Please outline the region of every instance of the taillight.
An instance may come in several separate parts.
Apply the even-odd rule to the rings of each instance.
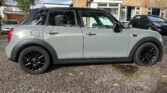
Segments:
[[[12,35],[12,34],[14,30],[14,28],[10,28],[10,31],[8,33],[8,42],[10,42]]]

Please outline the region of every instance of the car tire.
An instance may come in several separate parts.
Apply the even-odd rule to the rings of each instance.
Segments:
[[[47,51],[40,47],[34,46],[30,46],[32,47],[28,47],[24,49],[21,53],[19,57],[19,62],[20,66],[22,69],[23,70],[28,73],[31,74],[40,74],[46,72],[50,65],[50,59],[49,55]]]
[[[150,66],[156,64],[160,56],[160,49],[157,47],[158,46],[153,43],[148,43],[150,42],[146,43],[145,43],[140,46],[137,50],[134,56],[134,62],[139,65],[144,66]]]

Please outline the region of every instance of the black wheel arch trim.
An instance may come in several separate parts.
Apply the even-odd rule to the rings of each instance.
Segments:
[[[15,62],[18,62],[18,59],[19,55],[23,49],[29,46],[38,46],[43,48],[48,52],[51,57],[51,61],[56,62],[57,62],[58,57],[56,52],[53,48],[52,46],[51,48],[51,45],[44,41],[39,39],[27,39],[25,40],[24,40],[18,43],[13,49],[11,53],[11,58],[8,58],[11,60]]]
[[[140,39],[133,47],[131,50],[130,54],[129,55],[130,60],[133,61],[133,58],[135,53],[140,46],[145,43],[150,42],[151,42],[157,45],[160,50],[160,55],[158,61],[161,61],[162,60],[163,52],[164,48],[163,50],[163,45],[157,38],[153,37],[147,37]]]

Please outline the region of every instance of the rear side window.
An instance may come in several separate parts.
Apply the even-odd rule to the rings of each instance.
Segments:
[[[76,24],[75,18],[74,11],[67,10],[61,11],[58,10],[54,11],[50,11],[50,12],[48,20],[48,25],[55,26],[75,26]]]
[[[27,19],[23,22],[23,24],[30,25],[44,25],[46,21],[48,13],[48,10],[43,10],[37,11],[39,10],[33,10],[29,15]]]

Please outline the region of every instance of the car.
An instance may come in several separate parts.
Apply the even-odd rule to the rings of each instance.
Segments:
[[[2,24],[1,31],[2,34],[7,34],[10,30],[10,29],[14,27],[14,26],[19,24],[17,20],[7,20],[3,26]]]
[[[138,28],[143,29],[148,29],[148,31],[156,31],[163,35],[167,34],[167,20],[164,19],[158,16],[148,15],[138,15],[133,18],[132,19],[129,24],[130,27]]]
[[[52,64],[70,64],[93,63],[131,62],[133,62],[143,66],[150,66],[155,64],[161,61],[163,54],[163,41],[161,35],[157,32],[138,29],[133,28],[129,29],[125,28],[121,23],[108,12],[104,10],[99,9],[81,8],[41,8],[32,10],[22,25],[19,25],[12,28],[8,34],[8,44],[6,48],[6,52],[8,59],[14,62],[18,62],[23,71],[32,74],[41,74],[48,70],[49,66]]]

